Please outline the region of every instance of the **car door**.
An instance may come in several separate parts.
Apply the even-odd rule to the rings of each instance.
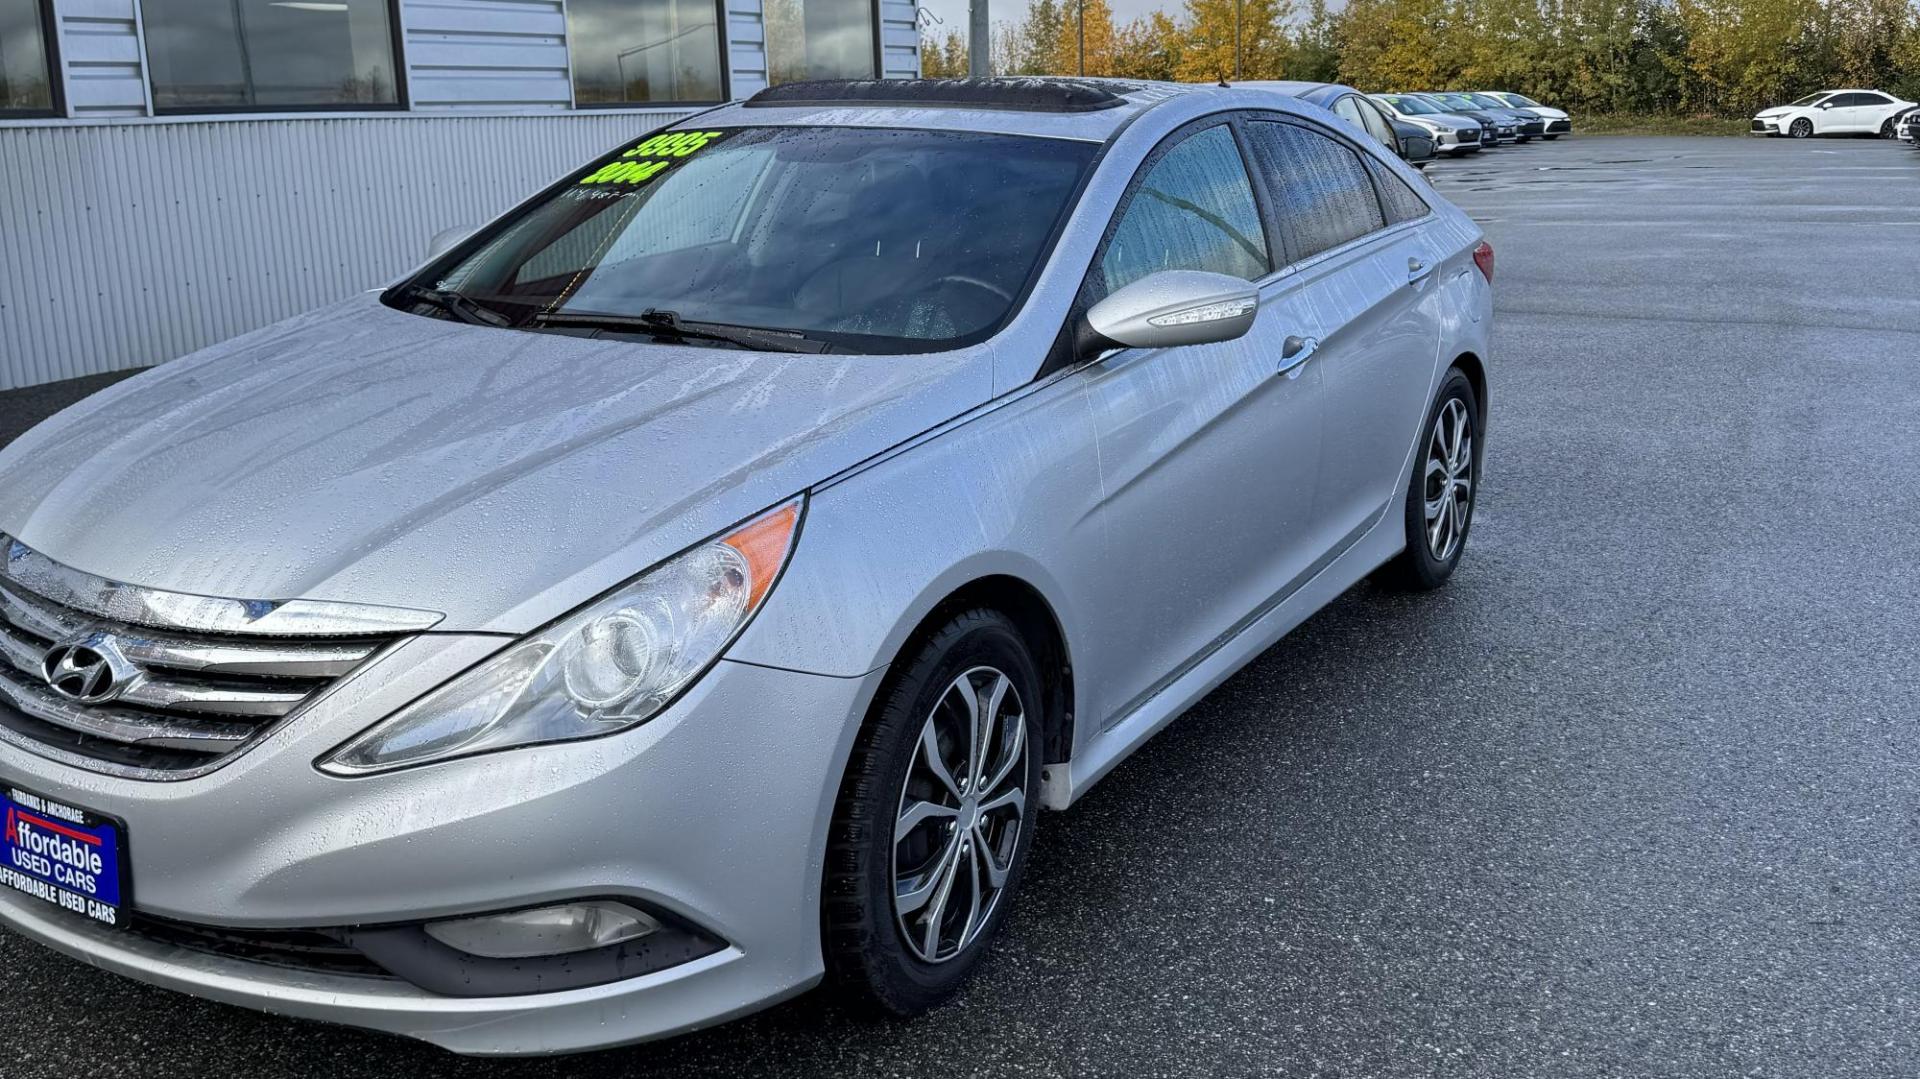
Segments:
[[[1121,349],[1080,370],[1097,435],[1102,488],[1092,513],[1099,518],[1101,572],[1110,583],[1098,618],[1098,654],[1082,656],[1077,666],[1105,726],[1118,721],[1239,628],[1306,572],[1319,556],[1320,537],[1312,511],[1320,464],[1320,382],[1312,369],[1282,370],[1283,318],[1267,301],[1249,334],[1237,341],[1159,350]],[[1277,293],[1272,252],[1239,135],[1224,117],[1174,133],[1141,165],[1090,273],[1079,309],[1155,271],[1196,268],[1264,282],[1263,298]]]
[[[1898,110],[1896,101],[1886,95],[1874,92],[1856,95],[1862,100],[1857,109],[1857,131],[1878,134],[1885,123]]]
[[[1426,408],[1436,361],[1442,315],[1433,282],[1442,253],[1431,250],[1419,221],[1430,212],[1423,198],[1355,143],[1334,131],[1303,120],[1278,118],[1247,123],[1251,145],[1270,190],[1275,231],[1291,260],[1275,303],[1285,334],[1308,340],[1313,348],[1309,364],[1320,372],[1326,434],[1314,509],[1329,558],[1357,540],[1398,496],[1403,466]],[[1376,170],[1394,183],[1392,204],[1384,203]]]
[[[1822,126],[1823,131],[1840,132],[1857,132],[1871,130],[1877,127],[1876,110],[1872,108],[1873,95],[1862,93],[1843,93],[1828,101],[1826,121]]]

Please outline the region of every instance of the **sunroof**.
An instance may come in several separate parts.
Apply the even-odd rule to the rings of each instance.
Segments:
[[[881,107],[887,106],[959,108],[1018,111],[1065,112],[1091,112],[1122,106],[1126,100],[1109,87],[1088,81],[1060,78],[993,77],[985,78],[963,78],[856,80],[826,80],[790,83],[762,90],[746,100],[746,107],[834,106]]]

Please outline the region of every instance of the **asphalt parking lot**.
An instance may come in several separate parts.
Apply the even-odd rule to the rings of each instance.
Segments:
[[[1486,484],[1467,559],[1448,591],[1414,599],[1359,587],[1228,683],[1066,814],[1045,816],[1032,867],[998,953],[958,1003],[911,1024],[860,1020],[817,993],[733,1025],[666,1043],[560,1061],[473,1062],[393,1039],[269,1017],[176,996],[78,966],[0,932],[9,1020],[0,1024],[0,1076],[998,1076],[1003,1075],[1896,1076],[1920,1070],[1920,527],[1920,152],[1880,141],[1576,138],[1435,164],[1435,186],[1483,221],[1498,254],[1498,313]],[[0,433],[58,396],[44,391],[0,403]]]

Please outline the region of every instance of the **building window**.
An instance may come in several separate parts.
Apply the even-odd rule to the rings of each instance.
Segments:
[[[399,106],[391,0],[141,0],[156,111],[223,111],[252,109],[371,108]]]
[[[51,60],[51,37],[42,0],[0,0],[0,114],[11,115],[53,114],[56,110],[57,86],[53,74],[55,67]]]
[[[715,0],[569,0],[567,8],[576,105],[583,106],[671,103],[717,103],[726,99],[722,43],[723,14]]]
[[[877,78],[876,22],[877,16],[876,0],[766,0],[763,11],[770,84],[818,79]]]

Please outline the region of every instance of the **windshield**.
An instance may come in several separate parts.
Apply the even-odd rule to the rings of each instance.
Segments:
[[[1802,107],[1814,104],[1829,95],[1825,92],[1819,92],[1802,98],[1791,103],[1791,107]]]
[[[1469,93],[1457,95],[1464,100],[1479,107],[1487,108],[1506,109],[1511,107],[1487,95]]]
[[[1433,115],[1442,113],[1440,109],[1428,103],[1407,95],[1384,95],[1383,99],[1399,113],[1410,115]]]
[[[861,128],[770,127],[669,133],[644,140],[586,170],[494,231],[476,252],[394,292],[392,303],[446,316],[479,305],[501,325],[648,334],[647,325],[688,324],[688,330],[657,329],[653,336],[691,336],[701,324],[780,330],[827,343],[836,351],[903,353],[957,347],[986,338],[1009,318],[1055,234],[1096,148],[1091,143],[989,134]]]
[[[1427,98],[1442,106],[1457,108],[1465,108],[1472,109],[1480,107],[1462,95],[1446,94],[1431,94]]]
[[[1525,108],[1536,108],[1543,107],[1538,102],[1518,93],[1504,93],[1496,96],[1510,105]]]

